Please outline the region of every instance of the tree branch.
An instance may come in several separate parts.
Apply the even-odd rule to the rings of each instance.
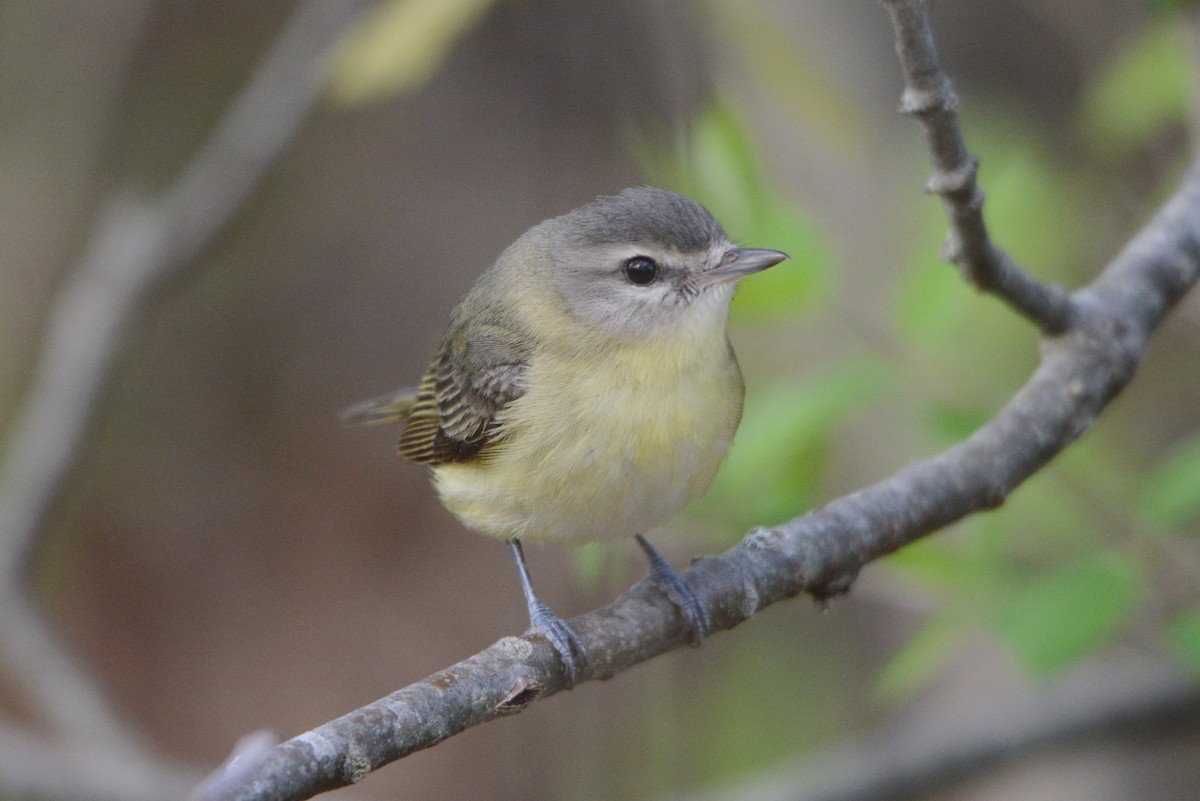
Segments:
[[[1054,335],[1043,341],[1040,367],[995,418],[958,446],[774,529],[757,529],[724,555],[700,558],[685,574],[712,615],[716,629],[731,629],[766,606],[807,591],[820,600],[846,591],[864,565],[971,513],[997,506],[1021,483],[1087,430],[1110,400],[1131,380],[1149,337],[1164,315],[1200,277],[1200,163],[1191,166],[1171,199],[1090,286],[1069,297],[1022,275],[987,240],[972,163],[957,131],[949,82],[937,64],[923,0],[885,0],[893,16],[901,58],[911,78],[905,105],[921,112],[935,168],[935,190],[942,192],[960,261],[976,283],[995,291]],[[240,781],[216,780],[195,797],[225,801],[301,799],[358,781],[375,768],[437,743],[465,729],[515,712],[564,688],[561,666],[543,637],[505,638],[481,653],[351,713],[232,765]],[[607,678],[687,642],[687,633],[673,604],[653,586],[642,581],[609,606],[571,620],[591,658],[579,681]]]
[[[997,294],[1020,313],[1039,325],[1044,334],[1060,334],[1070,324],[1071,308],[1068,295],[1058,287],[1042,283],[1024,273],[1006,253],[991,242],[982,213],[984,196],[977,183],[978,160],[969,154],[956,120],[959,100],[952,83],[941,66],[928,18],[928,0],[882,0],[892,17],[896,35],[896,46],[906,83],[900,110],[917,118],[922,125],[934,169],[926,190],[941,197],[951,227],[942,252],[943,258],[953,262],[976,288]]]

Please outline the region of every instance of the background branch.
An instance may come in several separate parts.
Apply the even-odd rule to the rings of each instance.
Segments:
[[[1055,686],[1038,688],[1031,696],[981,714],[955,714],[954,719],[914,720],[906,716],[859,740],[763,776],[714,792],[688,796],[695,801],[897,801],[929,797],[963,781],[1026,759],[1045,758],[1047,754],[1142,735],[1163,737],[1200,728],[1200,691],[1175,676],[1147,678],[1143,666],[1109,666]]]
[[[0,775],[5,797],[36,801],[158,801],[184,797],[196,780],[196,774],[162,760],[131,759],[127,749],[118,744],[113,748],[103,741],[83,743],[62,738],[50,738],[32,733],[26,728],[0,722]]]
[[[22,696],[56,733],[100,751],[105,757],[75,761],[94,766],[123,755],[120,761],[134,776],[165,771],[109,702],[107,695],[27,594],[26,573],[38,533],[78,458],[100,396],[125,343],[125,332],[151,292],[188,264],[229,223],[299,131],[323,87],[326,51],[366,3],[361,0],[311,0],[301,3],[222,123],[178,178],[160,197],[144,200],[120,194],[106,204],[81,258],[69,271],[50,308],[44,342],[27,395],[15,413],[0,466],[0,660]],[[87,797],[103,797],[110,784],[97,780]],[[141,797],[137,793],[121,791],[107,797]],[[175,787],[184,781],[173,773]]]

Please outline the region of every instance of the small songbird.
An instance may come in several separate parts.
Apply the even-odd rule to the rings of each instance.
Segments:
[[[680,610],[696,644],[711,631],[711,618],[697,594],[642,535],[668,520],[709,484],[728,450],[741,416],[745,386],[725,328],[736,280],[787,259],[780,251],[734,247],[710,212],[684,195],[643,186],[599,198],[573,211],[534,226],[502,253],[457,306],[430,366],[418,386],[351,407],[343,417],[353,423],[403,425],[398,451],[409,460],[429,466],[440,501],[471,530],[507,541],[519,572],[532,624],[559,653],[571,684],[588,659],[578,635],[534,593],[522,546],[524,542],[582,543],[633,535],[650,560],[651,576]]]

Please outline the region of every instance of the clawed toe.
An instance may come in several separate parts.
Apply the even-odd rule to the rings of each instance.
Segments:
[[[672,602],[679,610],[689,631],[692,645],[698,647],[713,630],[713,624],[710,614],[693,587],[687,582],[685,578],[672,568],[651,544],[640,534],[635,538],[646,554],[651,566],[651,578],[667,595]]]
[[[698,647],[711,632],[713,628],[711,616],[692,586],[679,573],[674,573],[674,581],[659,579],[660,584],[671,600],[681,612],[690,630],[692,645]]]
[[[543,635],[558,654],[564,666],[570,687],[576,683],[579,671],[586,667],[588,659],[586,651],[579,637],[567,623],[557,616],[543,603],[538,602],[535,608],[531,609],[531,626]]]

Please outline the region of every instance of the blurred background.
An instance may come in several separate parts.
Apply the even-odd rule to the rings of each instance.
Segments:
[[[626,186],[651,183],[687,191],[709,206],[738,243],[789,250],[794,261],[742,285],[731,331],[749,385],[744,427],[712,491],[653,539],[675,563],[732,546],[751,526],[778,523],[959,441],[1010,397],[1037,362],[1036,333],[994,299],[978,296],[936,254],[945,229],[938,203],[921,192],[928,169],[919,126],[896,113],[901,86],[887,13],[873,0],[661,2],[657,0],[457,0],[375,5],[333,48],[321,101],[231,223],[151,295],[130,326],[76,465],[42,526],[27,578],[35,594],[123,714],[164,755],[208,769],[224,758],[240,735],[264,727],[288,738],[408,684],[525,628],[524,604],[504,545],[468,533],[437,503],[424,471],[397,458],[392,430],[344,430],[336,416],[345,405],[417,381],[455,301],[510,241],[534,223]],[[466,733],[373,774],[345,797],[639,799],[715,793],[797,764],[829,769],[821,755],[889,725],[954,732],[965,718],[987,720],[1098,676],[1121,687],[1200,677],[1200,308],[1193,299],[1167,320],[1135,382],[1088,435],[996,512],[970,519],[865,571],[849,596],[821,610],[803,599],[775,606],[734,631]],[[12,425],[35,373],[54,295],[82,256],[108,198],[127,192],[152,200],[180,177],[294,13],[295,3],[270,0],[0,1],[0,435]],[[1164,0],[961,0],[933,4],[933,25],[961,104],[996,240],[1033,274],[1073,288],[1087,282],[1171,191],[1189,155],[1196,69],[1187,7]],[[1200,799],[1200,725],[1114,738],[981,771],[939,794],[939,799]],[[644,564],[629,542],[579,549],[533,548],[530,566],[542,596],[565,617],[605,604],[642,575]],[[13,719],[39,725],[17,679],[0,676],[0,701]]]

